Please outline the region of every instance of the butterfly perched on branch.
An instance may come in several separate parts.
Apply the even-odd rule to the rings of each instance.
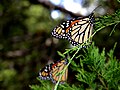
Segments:
[[[94,13],[92,13],[88,16],[84,17],[80,17],[69,20],[63,22],[59,25],[54,28],[51,33],[53,37],[60,39],[68,39],[66,40],[70,41],[71,44],[75,46],[86,42],[89,41],[90,41],[90,37],[92,34],[94,19]]]
[[[50,80],[54,83],[57,83],[58,79],[59,80],[61,73],[60,72],[64,69],[67,64],[68,63],[66,59],[62,59],[64,60],[60,60],[55,62],[48,65],[47,65],[39,71],[39,78],[42,80]],[[65,82],[67,80],[68,74],[68,68],[67,68],[61,78],[60,82],[61,84]]]

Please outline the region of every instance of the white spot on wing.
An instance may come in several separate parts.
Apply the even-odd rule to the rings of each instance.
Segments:
[[[61,25],[62,28],[64,28],[64,25]]]

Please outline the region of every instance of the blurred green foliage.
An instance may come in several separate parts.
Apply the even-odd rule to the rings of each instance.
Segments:
[[[50,33],[52,28],[53,28],[56,21],[53,21],[50,17],[49,13],[51,12],[39,5],[36,5],[32,4],[27,0],[14,0],[6,1],[8,0],[3,0],[1,1],[0,2],[0,74],[1,72],[0,77],[0,90],[16,90],[16,89],[20,90],[25,89],[29,89],[29,84],[37,83],[38,82],[35,78],[38,76],[38,72],[41,67],[48,62],[48,61],[53,55],[55,51],[58,46],[54,46],[55,44],[52,40]],[[66,46],[65,43],[63,48]]]
[[[38,76],[39,69],[43,67],[48,61],[49,60],[54,61],[52,58],[56,59],[54,60],[59,60],[60,56],[58,56],[57,51],[59,51],[63,53],[68,45],[68,42],[61,40],[60,41],[52,38],[50,34],[51,30],[57,25],[60,20],[55,21],[51,19],[50,14],[50,10],[47,9],[40,5],[30,3],[29,0],[1,0],[0,3],[0,90],[18,90],[29,89],[29,84],[33,86],[30,86],[32,89],[47,90],[50,88],[54,88],[54,84],[53,86],[47,81],[43,81],[37,82],[39,81],[35,78]],[[115,50],[115,54],[119,59],[120,52],[119,54],[120,46],[119,48],[120,42],[119,38],[120,34],[119,27],[119,22],[118,24],[114,23],[113,26],[107,27],[109,26],[105,26],[104,30],[99,31],[101,32],[96,33],[94,38],[93,41],[95,41],[95,45],[99,46],[101,52],[101,48],[106,47],[105,51],[109,50],[113,46],[115,42],[119,42],[118,43]],[[105,74],[104,77],[105,81],[109,80],[108,81],[108,85],[113,87],[119,82],[115,82],[118,80],[112,80],[111,73],[115,78],[116,76],[111,72],[116,72],[116,67],[114,66],[118,65],[118,62],[114,61],[115,59],[114,57],[113,59],[109,59],[111,62],[107,63],[107,68],[108,66],[112,69],[115,68],[114,70]],[[113,20],[116,22],[116,17],[120,16],[119,15],[119,10],[118,12],[115,16],[111,16],[112,19],[105,19],[109,17],[108,16],[99,18],[101,20],[102,24]],[[77,90],[78,86],[74,85],[68,86],[70,85],[66,84],[58,88],[63,88],[73,90]],[[72,51],[76,51],[77,49],[76,47],[65,52],[64,54],[70,54],[70,56],[73,54]],[[79,73],[81,71],[74,71],[77,72],[77,80],[82,81],[81,77]],[[78,88],[81,89],[87,84],[81,83],[81,86]],[[115,32],[112,33],[110,37],[109,36],[109,35],[113,28]],[[72,69],[77,67],[80,65],[77,65],[73,64],[73,65]],[[108,55],[109,57],[114,56],[114,55],[109,53]],[[115,85],[111,85],[111,81],[113,81]],[[32,84],[40,84],[40,86],[36,85]],[[89,64],[91,65],[94,63],[92,62]],[[83,62],[79,64],[83,64],[85,63]],[[111,65],[111,63],[113,61],[113,65]],[[90,76],[93,73],[89,73]],[[115,88],[120,88],[120,86],[119,86]],[[89,81],[88,85],[90,83],[90,79]],[[62,53],[61,56],[64,56]],[[95,78],[93,77],[92,81]],[[104,22],[104,20],[108,21]],[[98,52],[98,56],[100,56]],[[89,60],[87,56],[86,58]],[[116,75],[118,74],[120,73],[116,73]],[[85,64],[87,63],[86,61]],[[99,86],[94,86],[97,87]]]

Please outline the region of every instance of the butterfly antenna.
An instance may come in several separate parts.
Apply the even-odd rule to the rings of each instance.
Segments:
[[[97,9],[102,5],[98,5],[95,9],[93,9],[92,13],[94,13],[96,9]]]

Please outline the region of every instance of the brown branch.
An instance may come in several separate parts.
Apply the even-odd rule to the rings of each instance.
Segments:
[[[56,10],[60,10],[62,12],[69,14],[73,17],[77,17],[82,15],[75,13],[74,13],[63,8],[59,6],[52,4],[50,1],[46,0],[38,0],[38,1],[40,4],[48,9],[52,10],[52,9]]]

